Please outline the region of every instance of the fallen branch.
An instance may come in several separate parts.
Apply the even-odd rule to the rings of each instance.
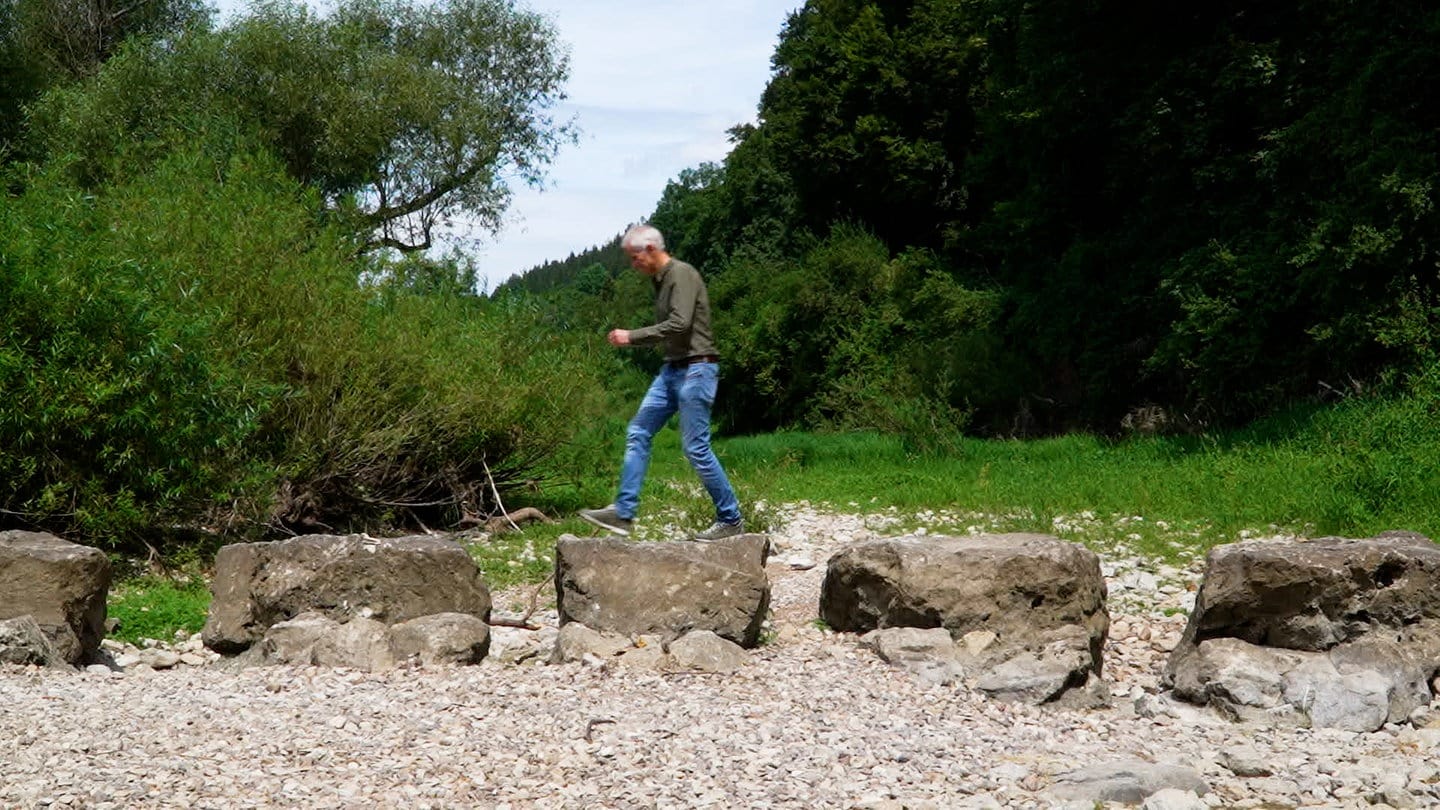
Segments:
[[[485,459],[481,457],[482,467],[485,471],[487,480],[490,486],[497,507],[513,529],[519,532],[520,528],[516,522],[511,520],[505,509],[491,472]]]
[[[491,626],[496,626],[511,627],[534,631],[538,631],[542,627],[530,623],[524,619],[518,619],[492,618],[487,622]]]
[[[592,741],[592,734],[595,727],[602,724],[613,724],[617,721],[607,718],[592,718],[587,723],[584,735],[584,739],[587,743]]]
[[[490,534],[496,534],[509,531],[513,528],[519,531],[519,524],[536,521],[546,523],[555,522],[538,509],[531,507],[524,507],[511,513],[505,513],[499,516],[488,518],[469,515],[461,519],[459,524],[462,528],[481,527]]]

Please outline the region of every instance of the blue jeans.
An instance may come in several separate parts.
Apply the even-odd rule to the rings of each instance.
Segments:
[[[650,461],[652,438],[678,411],[682,449],[715,505],[717,520],[732,524],[741,520],[738,500],[719,461],[713,453],[710,442],[710,415],[718,385],[719,368],[716,363],[694,363],[686,367],[677,368],[666,364],[651,384],[627,430],[626,447],[615,506],[619,517],[633,520],[638,510],[639,496]]]

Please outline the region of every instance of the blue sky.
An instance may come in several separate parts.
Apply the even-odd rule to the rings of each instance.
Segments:
[[[770,74],[770,59],[785,19],[804,0],[519,0],[518,5],[548,17],[571,53],[567,99],[557,110],[558,119],[573,118],[579,130],[579,143],[562,148],[550,170],[546,189],[518,188],[503,230],[497,235],[461,233],[480,242],[474,249],[485,284],[490,290],[514,274],[551,259],[557,259],[607,241],[651,212],[665,185],[683,169],[723,158],[729,149],[725,131],[736,124],[754,121],[757,103]],[[218,0],[222,14],[245,5],[244,0]]]

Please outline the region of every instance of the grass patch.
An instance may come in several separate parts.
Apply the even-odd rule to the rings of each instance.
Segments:
[[[548,530],[555,524],[530,527],[521,532],[509,532],[473,539],[465,543],[468,552],[482,571],[486,584],[492,592],[519,584],[538,582],[553,574],[555,540],[561,532]],[[501,609],[510,609],[502,604]]]
[[[211,597],[207,582],[198,576],[178,580],[165,577],[147,575],[121,581],[110,593],[106,615],[120,624],[111,637],[139,646],[148,638],[168,642],[175,641],[177,630],[193,635],[203,628]]]

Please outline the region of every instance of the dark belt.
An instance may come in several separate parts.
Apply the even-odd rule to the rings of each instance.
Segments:
[[[699,355],[682,359],[667,361],[667,365],[673,368],[683,368],[695,363],[718,363],[720,358],[716,355]]]

